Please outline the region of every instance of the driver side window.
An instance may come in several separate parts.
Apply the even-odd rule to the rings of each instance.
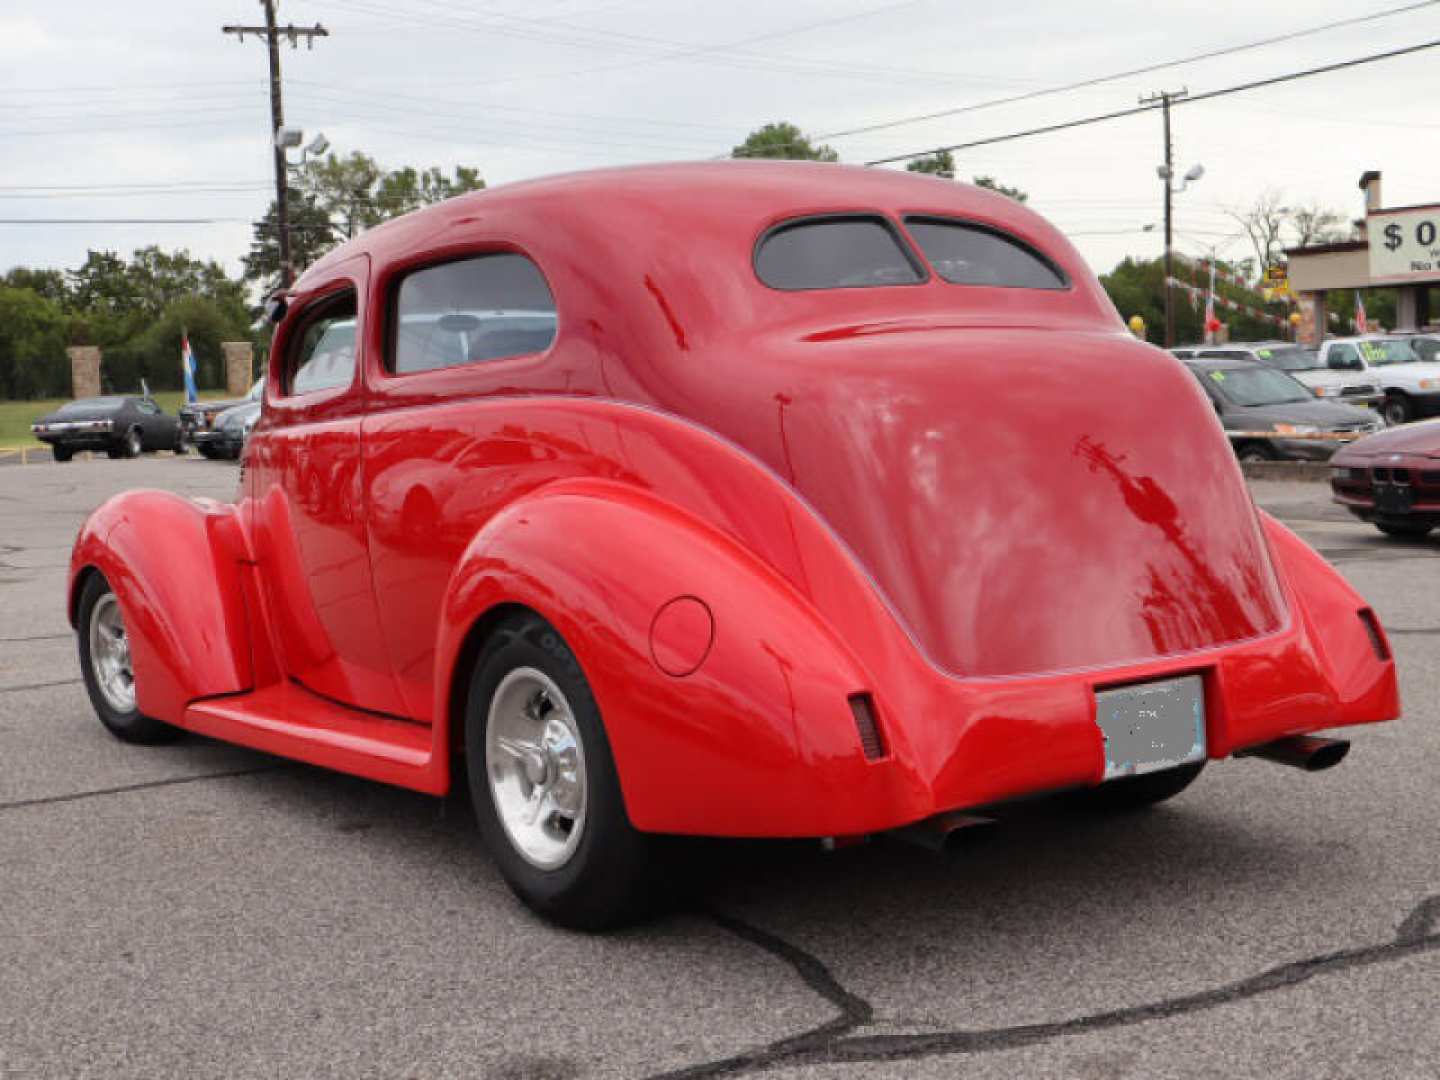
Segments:
[[[300,329],[297,338],[292,339],[287,369],[288,395],[301,395],[322,390],[348,386],[353,380],[356,367],[356,297],[354,291],[347,291],[321,302]]]
[[[1354,370],[1361,368],[1358,352],[1353,345],[1336,345],[1329,354],[1328,365],[1331,369]]]

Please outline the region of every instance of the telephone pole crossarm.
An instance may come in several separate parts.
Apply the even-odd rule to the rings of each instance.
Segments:
[[[280,143],[279,134],[284,124],[279,48],[282,39],[288,41],[292,48],[297,48],[302,37],[311,50],[316,38],[329,36],[329,31],[318,22],[313,27],[277,26],[275,19],[276,0],[261,0],[266,18],[265,25],[228,25],[222,27],[222,32],[243,42],[248,34],[263,39],[268,45],[273,148],[276,191],[276,221],[280,259],[280,275],[282,287],[288,288],[295,278],[288,214],[287,166],[284,147]]]

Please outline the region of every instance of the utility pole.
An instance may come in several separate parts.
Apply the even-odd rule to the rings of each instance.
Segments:
[[[259,0],[265,12],[265,26],[226,25],[222,29],[222,33],[235,35],[242,43],[248,33],[265,40],[268,44],[272,125],[272,142],[276,188],[277,225],[280,256],[282,286],[288,288],[295,280],[288,215],[288,188],[285,149],[281,144],[279,134],[284,125],[279,50],[280,38],[288,40],[292,48],[297,48],[300,39],[304,38],[308,48],[313,48],[314,38],[329,36],[329,32],[318,22],[313,28],[299,28],[291,24],[281,27],[276,25],[276,0]]]
[[[1173,229],[1172,225],[1173,171],[1173,151],[1171,135],[1170,112],[1172,102],[1188,96],[1188,89],[1183,88],[1178,91],[1165,91],[1140,97],[1140,104],[1161,103],[1163,117],[1164,163],[1158,172],[1164,184],[1164,284],[1165,344],[1167,348],[1174,345],[1175,327],[1171,280],[1173,276]]]

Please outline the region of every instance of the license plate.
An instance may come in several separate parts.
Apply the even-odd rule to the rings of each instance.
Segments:
[[[1385,514],[1408,514],[1413,508],[1413,493],[1410,486],[1384,483],[1375,483],[1374,490],[1376,510]]]
[[[1199,674],[1097,691],[1096,721],[1105,739],[1105,780],[1144,774],[1203,760],[1206,754],[1203,684]]]

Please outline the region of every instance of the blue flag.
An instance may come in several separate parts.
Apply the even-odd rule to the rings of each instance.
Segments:
[[[186,399],[187,403],[192,404],[198,402],[198,392],[196,382],[196,368],[195,359],[188,340],[188,334],[183,334],[182,339],[182,367]]]

